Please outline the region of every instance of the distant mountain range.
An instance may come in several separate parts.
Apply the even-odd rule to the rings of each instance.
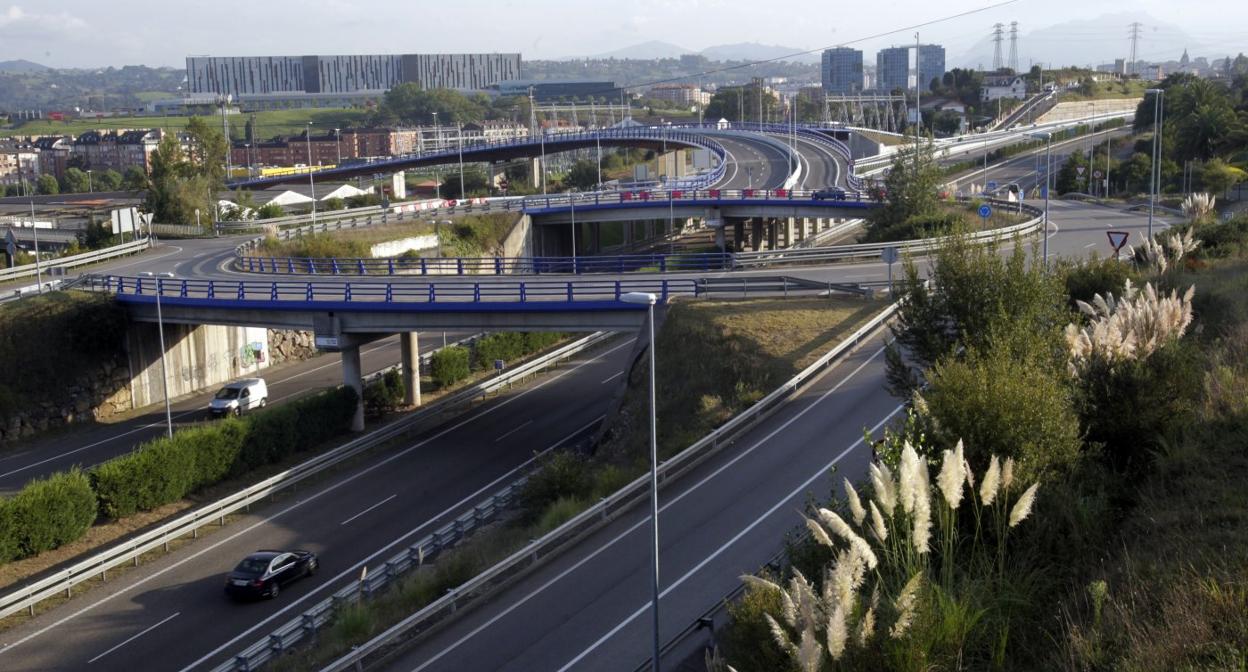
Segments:
[[[671,58],[677,58],[683,55],[700,55],[712,61],[753,61],[781,59],[802,63],[817,63],[820,59],[820,53],[804,54],[790,58],[786,57],[806,50],[798,48],[775,45],[766,45],[752,42],[712,46],[700,51],[695,51],[670,43],[659,41],[648,41],[608,52],[596,54],[585,57],[572,57],[559,60],[576,60],[580,58],[601,59],[628,59],[645,60]]]
[[[25,60],[11,60],[7,61],[0,61],[0,73],[7,74],[30,74],[44,72],[51,70],[51,68],[40,64]]]

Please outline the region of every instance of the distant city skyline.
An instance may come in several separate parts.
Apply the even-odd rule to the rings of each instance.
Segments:
[[[718,45],[751,42],[817,50],[846,43],[868,54],[914,41],[911,25],[981,8],[993,2],[965,0],[937,4],[908,0],[876,3],[874,13],[843,13],[813,0],[797,0],[782,11],[758,11],[758,4],[741,0],[640,0],[619,9],[617,20],[604,22],[598,12],[585,12],[583,3],[566,0],[532,0],[528,3],[472,1],[428,11],[394,0],[267,0],[263,3],[223,0],[206,9],[197,4],[179,11],[175,0],[154,14],[141,0],[116,0],[107,4],[82,0],[0,1],[0,60],[23,59],[54,67],[92,67],[132,65],[183,67],[188,54],[291,55],[318,54],[520,52],[525,60],[547,60],[598,54],[652,40],[667,42],[695,51]],[[1066,53],[1087,53],[1087,60],[1111,61],[1127,52],[1126,16],[1139,17],[1146,26],[1139,57],[1150,60],[1176,60],[1183,49],[1212,58],[1248,49],[1241,27],[1248,24],[1248,4],[1238,0],[1201,0],[1199,11],[1165,0],[1019,0],[1013,4],[921,28],[921,41],[946,45],[949,67],[977,66],[993,22],[1021,22],[1020,65]],[[1028,35],[1061,22],[1093,19],[1110,14],[1113,19],[1076,32],[1062,45],[1049,36],[1029,44]],[[864,40],[887,31],[899,32]]]

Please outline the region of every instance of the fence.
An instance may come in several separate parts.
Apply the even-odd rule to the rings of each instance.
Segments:
[[[456,611],[464,602],[484,595],[494,588],[519,577],[561,552],[571,544],[619,516],[636,504],[646,500],[650,486],[649,474],[639,478],[544,536],[413,614],[324,668],[321,672],[338,672],[359,668],[367,657],[401,640],[417,635]],[[898,305],[894,303],[808,367],[752,406],[677,455],[657,466],[660,484],[675,479],[692,469],[776,410],[805,384],[872,334],[896,313]],[[251,663],[251,659],[237,659],[229,666],[218,667],[214,672],[254,669],[241,664]],[[267,646],[267,641],[258,643],[248,650]]]
[[[138,240],[98,250],[41,262],[37,265],[31,264],[0,270],[0,283],[28,277],[35,277],[40,270],[44,273],[51,273],[52,269],[67,269],[95,263],[122,256],[138,253],[149,248],[151,243],[147,237]]]
[[[611,334],[596,332],[503,374],[450,395],[376,431],[312,458],[288,470],[198,509],[32,583],[18,588],[0,598],[0,619],[27,609],[33,616],[35,605],[63,593],[68,596],[74,586],[97,577],[106,580],[108,570],[131,563],[137,566],[142,555],[162,548],[167,551],[170,542],[188,535],[197,537],[199,528],[215,523],[223,525],[225,518],[277,492],[404,434],[415,425],[544,369],[609,338]]]

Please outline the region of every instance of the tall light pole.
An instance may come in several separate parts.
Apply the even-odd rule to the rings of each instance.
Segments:
[[[307,129],[305,135],[307,151],[307,156],[309,179],[312,200],[311,213],[311,222],[314,226],[316,222],[316,205],[317,201],[316,196],[314,180],[314,172],[312,163],[311,138],[312,122],[307,122]]]
[[[340,141],[341,137],[339,128],[334,128],[336,143],[337,160],[337,164],[341,165],[342,161],[341,150],[341,145]]]
[[[544,141],[546,132],[544,128],[540,128],[541,134],[540,138],[541,146],[541,157],[540,161],[541,179],[541,183],[543,195],[547,195],[546,174],[546,167]]]
[[[86,171],[88,178],[89,194],[93,192],[93,180],[92,176],[93,170],[88,168]]]
[[[38,236],[38,229],[35,217],[35,209],[33,199],[33,188],[30,196],[31,224],[34,245],[36,270],[37,276],[38,292],[42,293],[43,289],[40,254]]]
[[[654,307],[658,299],[654,293],[630,292],[621,296],[622,301],[630,304],[647,306],[647,320],[649,331],[649,375],[651,490],[652,564],[652,596],[653,640],[652,669],[656,672],[660,671],[660,652],[659,609],[660,589],[659,558],[657,454],[657,427],[655,337]]]
[[[1085,149],[1087,156],[1087,184],[1089,188],[1089,194],[1094,196],[1093,178],[1092,174],[1093,170],[1092,137],[1095,131],[1096,126],[1095,113],[1095,102],[1089,101],[1088,106],[1092,111],[1092,115],[1089,126],[1085,144]]]
[[[1150,195],[1149,214],[1147,234],[1150,241],[1153,237],[1155,202],[1160,180],[1160,160],[1163,148],[1161,142],[1161,135],[1164,127],[1162,122],[1164,113],[1164,89],[1147,89],[1145,93],[1154,94],[1154,133],[1152,159],[1152,169],[1150,173]]]
[[[435,136],[435,153],[439,152],[442,147],[442,138],[440,128],[438,124],[438,112],[432,112],[433,120],[433,128]],[[440,167],[435,162],[435,195],[437,199],[441,200],[440,191]]]
[[[577,249],[576,244],[576,229],[577,231],[575,216],[575,195],[577,190],[571,187],[568,191],[568,197],[571,210],[571,238],[573,266],[573,271],[575,274],[576,268]]]
[[[1029,133],[1028,137],[1041,138],[1047,140],[1045,164],[1045,186],[1044,190],[1045,204],[1042,233],[1043,259],[1044,269],[1048,269],[1048,250],[1051,177],[1051,158],[1052,136],[1051,131],[1041,133]]]
[[[463,136],[462,123],[457,124],[458,151],[460,180],[460,185],[461,189],[460,194],[460,198],[463,199],[467,197],[465,189],[464,178],[463,149]]]
[[[162,383],[166,414],[167,436],[171,439],[173,435],[171,409],[170,394],[168,383],[165,343],[163,332],[163,318],[161,306],[161,298],[164,278],[174,278],[172,273],[163,273],[155,274],[151,272],[140,272],[138,275],[155,279],[156,302],[158,318],[158,329],[161,352]]]

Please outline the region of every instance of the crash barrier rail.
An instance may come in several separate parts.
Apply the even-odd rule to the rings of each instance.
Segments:
[[[465,511],[431,533],[411,544],[383,563],[379,571],[366,572],[362,580],[352,581],[331,595],[280,626],[270,634],[220,665],[213,670],[255,670],[274,657],[308,637],[314,636],[317,630],[331,620],[335,611],[360,601],[438,553],[452,547],[480,526],[489,522],[501,511],[508,507],[528,477],[523,474],[506,486]],[[460,404],[505,386],[614,337],[612,333],[596,332],[499,376],[456,394],[454,404]],[[382,444],[394,436],[372,442],[373,446]],[[419,420],[404,419],[408,426]],[[446,402],[439,402],[439,406],[446,406]]]
[[[107,581],[107,572],[125,564],[138,565],[142,555],[160,549],[167,551],[171,542],[188,535],[197,538],[199,529],[213,523],[224,525],[225,517],[246,509],[254,503],[364,452],[401,436],[419,423],[465,404],[554,364],[612,337],[610,333],[596,332],[502,374],[454,393],[378,430],[314,457],[287,470],[98,553],[38,580],[10,591],[0,598],[0,619],[27,609],[33,617],[37,603],[62,595],[69,597],[74,586],[96,578]]]
[[[727,153],[721,145],[703,134],[685,131],[678,127],[643,127],[603,129],[565,133],[543,133],[537,136],[457,143],[438,151],[407,154],[355,162],[316,171],[316,180],[332,180],[337,175],[352,175],[370,172],[380,173],[404,169],[409,164],[416,162],[434,163],[463,161],[468,162],[478,161],[476,154],[523,147],[533,149],[542,148],[544,153],[567,151],[559,146],[565,144],[580,144],[605,140],[643,140],[653,142],[665,142],[705,149],[716,154],[722,166]],[[260,187],[284,183],[306,178],[307,172],[279,176],[236,180],[229,183],[230,188]]]
[[[698,280],[698,295],[709,298],[717,296],[748,296],[752,293],[778,294],[787,298],[790,292],[815,292],[831,294],[833,292],[847,293],[870,298],[874,296],[874,290],[867,286],[879,283],[843,283],[825,282],[788,276],[747,276],[743,275],[734,277],[702,278]]]
[[[102,249],[40,262],[40,264],[28,264],[0,270],[0,283],[22,278],[36,276],[38,271],[51,275],[57,273],[52,269],[68,269],[99,262],[118,257],[137,253],[149,248],[151,244],[150,239],[145,237],[134,241]]]
[[[821,246],[824,241],[844,235],[851,231],[860,228],[865,221],[864,219],[850,219],[838,224],[833,225],[827,229],[809,235],[790,246],[790,249],[801,249],[817,247]]]
[[[452,347],[473,347],[477,340],[485,336],[486,332],[479,332],[453,341],[447,342],[440,348],[426,351],[420,354],[417,373],[428,370],[436,353],[443,348]],[[370,374],[362,376],[363,385],[367,385],[381,379],[391,371],[401,371],[403,366],[400,362],[382,368]]]
[[[457,611],[466,601],[488,594],[491,590],[518,578],[646,499],[650,489],[650,475],[646,474],[490,568],[326,666],[320,672],[340,672],[351,669],[360,669],[368,656],[425,631],[435,623]],[[896,313],[899,304],[893,303],[809,366],[762,399],[675,456],[658,465],[658,481],[665,484],[691,470],[775,411],[804,385],[871,335]]]
[[[217,302],[230,307],[288,307],[293,303],[357,303],[363,306],[394,304],[448,304],[467,308],[477,304],[535,304],[554,307],[592,304],[598,308],[602,302],[617,302],[622,308],[621,297],[629,292],[652,292],[662,300],[674,294],[696,294],[696,282],[692,279],[581,280],[569,281],[542,280],[532,281],[499,280],[490,282],[364,282],[242,281],[151,278],[103,275],[87,275],[80,288],[114,294],[122,301],[154,303],[158,294],[165,304],[206,306]]]

